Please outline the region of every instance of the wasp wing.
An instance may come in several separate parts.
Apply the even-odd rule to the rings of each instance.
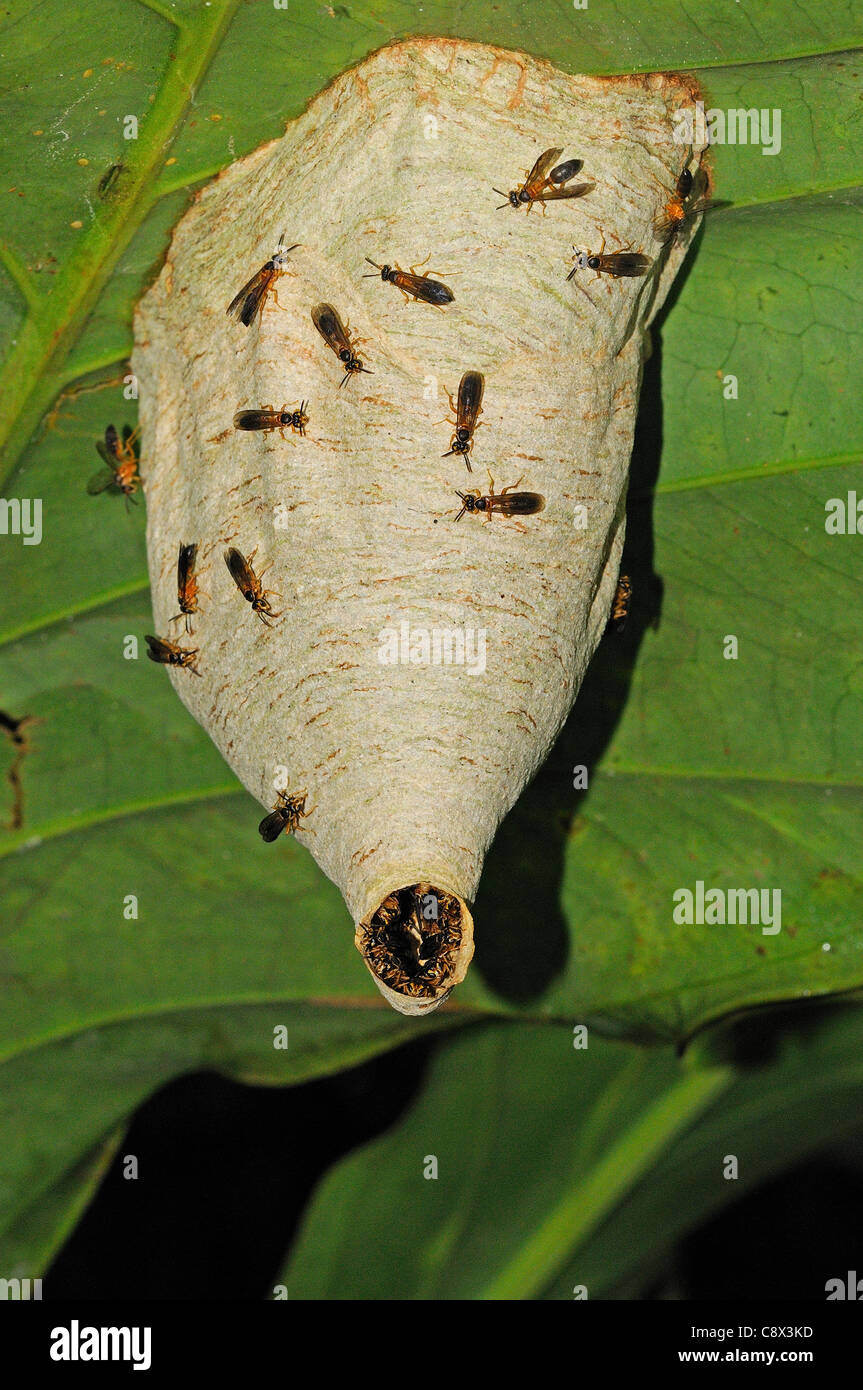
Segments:
[[[113,425],[109,425],[105,430],[104,450],[100,449],[100,453],[110,462],[112,459],[116,460],[119,455],[119,438],[116,429]]]
[[[190,577],[194,571],[198,547],[197,543],[185,544],[181,543],[179,547],[177,577],[178,589],[182,591],[186,586]]]
[[[625,277],[630,278],[643,276],[651,266],[652,262],[648,257],[640,253],[626,252],[621,252],[601,257],[601,261],[606,262],[600,267],[617,278]]]
[[[398,272],[400,278],[396,283],[408,293],[417,299],[435,305],[442,306],[454,301],[454,296],[451,290],[444,283],[426,276],[422,276],[408,272]]]
[[[535,492],[518,492],[503,495],[502,499],[503,503],[501,510],[507,515],[527,515],[536,513],[544,509],[545,503],[545,497]]]
[[[100,471],[91,477],[86,486],[87,493],[91,495],[96,495],[102,492],[112,485],[116,485],[116,474],[110,470],[101,469]]]
[[[261,305],[270,283],[271,276],[268,270],[262,268],[246,283],[230,303],[226,311],[227,316],[233,315],[246,327],[250,326],[255,314]]]
[[[482,373],[475,371],[468,371],[462,376],[459,387],[457,419],[458,425],[473,430],[480,411],[484,388],[484,377]]]
[[[116,471],[117,466],[117,462],[113,455],[110,453],[108,448],[104,441],[98,439],[96,446],[97,451],[110,469]]]
[[[147,655],[152,661],[162,664],[168,664],[172,653],[176,650],[175,646],[155,636],[146,633],[145,638],[148,648]]]
[[[579,197],[593,190],[596,185],[593,181],[582,183],[569,188],[563,186],[546,188],[539,194],[537,200],[542,202],[554,200]]]
[[[247,561],[240,551],[231,546],[224,554],[226,564],[237,587],[244,593],[252,586],[254,577]]]
[[[562,148],[553,148],[546,151],[539,156],[527,177],[525,186],[529,193],[532,188],[544,183],[550,170],[563,152]]]
[[[271,413],[256,409],[246,409],[236,412],[233,418],[234,428],[247,431],[271,428],[278,420],[274,422],[271,417]]]
[[[259,833],[264,841],[268,843],[274,842],[284,831],[286,823],[286,818],[282,810],[275,810],[262,819],[258,827]]]
[[[327,303],[322,303],[315,306],[311,312],[313,323],[323,338],[337,355],[344,350],[351,351],[351,345],[345,328],[338,312],[333,306]]]

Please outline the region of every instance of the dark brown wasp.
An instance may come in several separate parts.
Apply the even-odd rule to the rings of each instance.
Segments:
[[[340,384],[341,388],[353,373],[363,372],[372,374],[356,355],[356,343],[362,340],[357,339],[352,341],[336,309],[328,303],[316,305],[311,314],[314,325],[345,368],[345,374]]]
[[[555,164],[563,150],[555,147],[541,154],[530,171],[525,176],[525,183],[507,193],[494,187],[494,191],[507,200],[498,209],[509,206],[517,209],[526,203],[529,212],[536,201],[542,205],[551,200],[580,197],[595,188],[593,181],[565,187],[584,165],[582,160],[574,159]]]
[[[727,205],[705,196],[707,178],[703,170],[699,169],[694,176],[688,168],[684,168],[677,180],[674,192],[664,206],[663,214],[654,225],[655,235],[666,247],[670,247],[683,229],[693,218],[703,213]]]
[[[378,979],[390,988],[409,997],[422,998],[434,993],[452,965],[453,953],[461,938],[461,912],[458,902],[452,895],[434,887],[429,883],[419,883],[388,894],[367,925],[360,929],[360,949]],[[430,898],[436,899],[435,919],[428,920],[427,911]]]
[[[252,561],[256,553],[257,547],[245,558],[237,548],[231,547],[224,554],[225,561],[235,583],[245,599],[252,605],[252,609],[266,626],[273,626],[267,619],[282,616],[272,610],[267,595],[278,591],[262,589],[261,582],[265,570],[258,576],[252,567]]]
[[[283,791],[279,791],[276,805],[270,813],[261,820],[258,829],[263,840],[268,843],[274,842],[283,833],[290,834],[297,828],[301,819],[311,812],[305,810],[307,795],[305,791],[290,795]]]
[[[494,492],[494,480],[489,472],[490,493],[485,497],[477,490],[466,492],[456,491],[456,495],[460,498],[463,506],[454,520],[459,521],[466,512],[474,514],[485,513],[487,523],[491,521],[493,513],[497,510],[502,516],[514,518],[538,513],[544,508],[545,498],[536,492],[515,492],[522,478],[515,483],[504,488],[499,495]],[[516,520],[516,527],[524,533],[525,528]]]
[[[263,266],[241,289],[228,306],[226,314],[233,315],[246,327],[250,326],[256,314],[262,315],[268,294],[272,292],[275,303],[279,304],[274,285],[280,276],[286,273],[285,268],[289,253],[301,244],[294,244],[286,249],[283,245],[284,231],[281,236],[275,253]]]
[[[298,408],[291,410],[284,404],[280,410],[275,410],[272,406],[238,411],[233,418],[233,424],[236,429],[247,431],[270,431],[278,429],[283,440],[285,439],[284,429],[289,428],[303,436],[308,419],[305,409],[307,403],[304,399]]]
[[[372,264],[380,274],[381,279],[394,285],[402,292],[406,303],[420,300],[439,307],[443,307],[454,301],[454,296],[449,287],[437,280],[430,278],[431,272],[426,271],[423,275],[418,275],[419,266],[412,266],[408,272],[404,271],[396,264],[392,267],[387,264],[379,265],[366,257],[367,263]],[[362,278],[377,278],[367,274]]]
[[[177,584],[179,611],[172,621],[176,620],[185,615],[185,626],[187,634],[192,633],[191,616],[198,612],[198,587],[195,568],[198,547],[197,543],[187,544],[180,543],[177,570]]]
[[[156,663],[187,669],[197,676],[201,675],[194,664],[194,660],[198,653],[198,649],[184,649],[169,640],[146,634],[145,639],[148,645],[147,656]]]
[[[620,574],[609,620],[609,625],[614,631],[621,632],[625,626],[630,610],[632,594],[632,584],[628,575]]]
[[[593,253],[589,251],[578,251],[575,246],[575,264],[567,276],[567,280],[571,280],[579,269],[589,269],[595,271],[597,278],[603,274],[608,274],[615,278],[633,278],[643,276],[653,263],[647,256],[627,249],[617,252],[605,253],[605,243],[604,238],[600,253]]]
[[[388,949],[392,966],[410,981],[425,972],[444,942],[444,933],[429,926],[423,917],[421,896],[417,890],[408,889],[386,897],[376,914],[379,926],[386,929]],[[428,885],[417,885],[421,888]]]
[[[107,466],[92,477],[87,485],[87,492],[92,495],[98,494],[112,486],[124,495],[127,507],[130,500],[134,503],[133,495],[138,489],[141,481],[137,469],[138,462],[134,447],[137,431],[133,431],[128,425],[123,428],[122,440],[112,424],[106,428],[104,441],[96,440],[96,448]]]
[[[115,163],[110,166],[100,179],[97,186],[97,193],[100,198],[105,198],[112,188],[121,174],[124,170],[125,166],[120,163]]]
[[[450,406],[456,418],[448,423],[456,425],[450,448],[442,457],[446,457],[454,454],[463,456],[468,471],[472,471],[468,454],[472,448],[475,429],[479,427],[477,420],[478,415],[482,413],[482,400],[484,388],[484,378],[482,373],[475,371],[468,371],[463,374],[459,386],[457,406],[453,399],[451,393],[447,391]]]

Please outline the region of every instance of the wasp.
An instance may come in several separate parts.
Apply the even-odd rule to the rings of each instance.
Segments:
[[[198,611],[198,588],[195,567],[198,548],[197,543],[189,544],[180,543],[177,568],[177,584],[179,612],[172,621],[176,620],[185,614],[185,626],[187,634],[192,633],[191,616]]]
[[[391,988],[409,997],[422,998],[432,994],[445,977],[452,963],[452,955],[461,938],[461,911],[455,898],[427,882],[393,891],[385,898],[367,925],[360,929],[360,949],[377,977]],[[430,894],[437,898],[438,914],[431,922],[426,915],[426,905]]]
[[[340,360],[346,371],[340,384],[341,388],[353,373],[363,372],[372,374],[356,355],[356,345],[360,340],[352,341],[336,309],[328,303],[317,304],[312,311],[312,321],[327,344]]]
[[[231,547],[224,554],[226,564],[237,587],[265,626],[273,626],[267,618],[278,618],[282,614],[273,612],[267,595],[278,591],[264,590],[261,583],[264,571],[258,576],[252,567],[252,561],[256,553],[257,547],[245,558],[237,548]]]
[[[145,639],[148,645],[147,654],[150,659],[157,663],[190,670],[193,674],[201,676],[194,663],[194,659],[198,654],[198,649],[185,649],[167,639],[146,634]]]
[[[286,273],[285,268],[289,253],[298,247],[299,243],[284,248],[284,231],[281,236],[275,253],[263,266],[241,289],[228,306],[226,314],[235,316],[244,326],[249,327],[257,313],[261,318],[268,294],[272,292],[274,300],[278,306],[278,300],[275,289],[275,283],[280,276]]]
[[[704,196],[707,183],[706,177],[700,169],[695,177],[688,168],[684,168],[677,180],[674,193],[666,203],[662,215],[654,224],[655,235],[666,247],[670,247],[688,222],[701,213],[726,205]]]
[[[113,486],[125,496],[127,508],[130,499],[134,502],[133,494],[138,490],[141,481],[137,471],[137,457],[133,447],[138,433],[128,425],[123,428],[122,440],[112,424],[106,428],[104,441],[96,440],[96,449],[107,465],[91,478],[87,485],[87,492],[94,496]]]
[[[441,307],[454,301],[454,295],[448,286],[437,280],[430,278],[431,272],[426,272],[422,275],[417,274],[419,266],[412,266],[408,272],[404,271],[396,264],[392,267],[387,264],[381,266],[366,257],[367,262],[375,267],[383,281],[391,283],[401,291],[407,304],[412,299]],[[377,278],[367,274],[363,278]]]
[[[567,276],[567,280],[571,280],[579,269],[587,268],[593,270],[597,275],[608,274],[615,278],[633,278],[643,276],[653,263],[647,256],[627,249],[617,252],[605,253],[605,243],[604,238],[600,253],[593,253],[589,251],[579,251],[573,246],[575,264]]]
[[[455,416],[453,423],[455,427],[450,449],[441,457],[446,457],[455,454],[463,456],[468,471],[472,472],[469,455],[472,448],[475,429],[479,427],[477,420],[478,415],[482,413],[481,403],[484,389],[484,378],[482,373],[475,371],[468,371],[463,374],[459,385],[457,406],[453,401],[451,393],[447,392],[450,406]]]
[[[110,191],[125,168],[124,164],[116,163],[110,166],[100,179],[97,186],[97,193],[100,198],[105,198]]]
[[[426,971],[445,941],[444,931],[432,929],[425,921],[422,910],[422,896],[419,890],[429,885],[418,885],[413,890],[409,889],[388,895],[375,913],[375,925],[384,932],[391,966],[411,980]]]
[[[544,509],[545,498],[536,492],[515,492],[522,478],[515,483],[504,488],[499,495],[494,492],[494,480],[489,472],[490,493],[486,496],[482,496],[478,489],[467,492],[456,491],[456,495],[460,498],[463,506],[454,520],[459,521],[466,512],[474,514],[485,513],[486,521],[490,521],[494,512],[499,511],[502,516],[517,517],[535,514]],[[516,522],[518,529],[525,531],[520,523]]]
[[[262,819],[258,827],[259,833],[264,841],[268,843],[274,842],[283,833],[291,834],[298,826],[300,819],[311,813],[305,810],[307,795],[305,791],[290,795],[280,790],[276,805],[270,813]]]
[[[233,418],[233,428],[246,431],[270,431],[278,429],[283,441],[285,437],[284,430],[288,428],[304,437],[308,417],[304,410],[308,403],[304,399],[298,408],[291,410],[284,404],[280,410],[275,410],[272,406],[238,411]]]
[[[632,594],[632,584],[629,575],[621,574],[619,577],[609,620],[609,625],[614,631],[621,632],[625,626],[630,610]]]
[[[509,205],[517,209],[526,203],[529,212],[533,203],[537,202],[542,205],[551,200],[583,196],[595,187],[594,182],[585,182],[569,187],[565,187],[584,165],[582,160],[574,159],[555,164],[563,149],[553,148],[541,154],[530,171],[525,176],[525,183],[507,193],[497,188],[492,189],[506,200],[497,210]]]

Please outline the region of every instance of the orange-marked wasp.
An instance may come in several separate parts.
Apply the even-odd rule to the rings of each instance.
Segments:
[[[422,276],[417,273],[419,267],[412,266],[408,272],[404,271],[396,264],[392,267],[387,264],[379,265],[366,256],[367,262],[375,267],[383,281],[391,283],[399,289],[408,303],[412,297],[416,301],[422,301],[439,307],[443,307],[454,301],[454,295],[446,284],[431,278],[431,272],[425,272]],[[367,274],[363,278],[377,278]]]
[[[298,407],[292,410],[285,405],[279,411],[270,406],[257,409],[246,409],[236,412],[233,418],[233,428],[246,431],[270,431],[278,429],[284,441],[285,436],[284,431],[287,427],[303,436],[309,418],[305,412],[307,403],[304,399]]]
[[[262,316],[267,297],[271,291],[278,306],[278,300],[275,289],[275,283],[280,276],[286,273],[287,255],[301,244],[296,243],[286,249],[283,245],[284,231],[281,236],[275,253],[241,289],[228,306],[226,315],[233,315],[246,327],[250,326],[256,314]]]
[[[514,484],[507,486],[498,495],[494,491],[494,480],[489,472],[490,493],[484,497],[477,489],[467,492],[456,491],[456,495],[461,499],[462,507],[455,519],[458,522],[465,513],[477,514],[484,513],[487,521],[491,521],[493,513],[497,510],[502,516],[513,518],[535,514],[544,509],[546,499],[540,494],[533,492],[515,492],[521,479]],[[525,531],[518,520],[516,524],[519,530]]]
[[[354,373],[365,372],[373,375],[357,356],[355,342],[349,338],[348,333],[336,309],[328,303],[320,303],[312,311],[311,316],[315,326],[327,344],[339,359],[345,369],[345,373],[340,384],[341,388]]]
[[[469,455],[473,445],[473,437],[477,424],[477,416],[482,413],[482,400],[484,388],[484,378],[482,373],[475,371],[467,371],[462,376],[459,387],[457,405],[453,401],[451,393],[447,392],[448,399],[455,416],[455,431],[453,435],[450,449],[441,457],[446,457],[454,454],[463,456],[468,470],[472,472]]]
[[[624,250],[618,252],[604,253],[604,240],[601,253],[593,253],[589,251],[578,251],[574,246],[575,256],[575,264],[567,276],[567,280],[571,280],[579,269],[589,269],[594,271],[598,277],[605,273],[615,278],[633,278],[643,276],[653,263],[649,258],[641,253]]]
[[[268,619],[281,617],[280,613],[273,612],[267,596],[278,591],[262,589],[261,581],[264,571],[258,576],[252,567],[251,563],[256,553],[257,547],[245,558],[237,548],[231,547],[224,554],[226,564],[237,587],[265,626],[272,626]]]
[[[280,790],[276,805],[270,813],[262,819],[258,827],[259,833],[264,841],[268,843],[274,842],[283,833],[291,833],[298,827],[300,819],[311,813],[305,810],[307,792],[303,792],[290,795]]]
[[[608,625],[615,631],[620,632],[625,626],[630,611],[632,595],[632,584],[628,575],[622,574],[619,577]]]
[[[677,180],[674,192],[665,204],[662,215],[654,224],[655,235],[665,246],[670,247],[683,229],[693,218],[701,214],[728,205],[722,202],[706,197],[707,177],[703,170],[699,169],[694,176],[689,168],[684,168]]]
[[[187,544],[180,543],[177,568],[177,585],[179,612],[172,621],[184,616],[187,635],[192,633],[191,616],[198,612],[198,587],[195,568],[198,547],[197,543]]]
[[[535,201],[542,205],[553,200],[580,197],[595,188],[594,182],[586,182],[568,187],[572,179],[582,168],[583,160],[573,159],[556,164],[563,151],[559,148],[552,148],[541,154],[530,171],[525,176],[525,182],[508,193],[496,188],[492,190],[505,198],[504,204],[499,205],[499,210],[509,205],[516,209],[526,204],[529,212]]]
[[[188,649],[182,648],[168,639],[146,634],[145,639],[148,645],[147,656],[156,663],[187,669],[197,676],[201,674],[194,665],[194,660],[198,653],[198,649]]]
[[[113,487],[124,495],[127,507],[130,500],[134,503],[133,495],[138,489],[141,481],[137,471],[137,457],[133,446],[138,433],[128,425],[123,428],[122,440],[112,424],[106,428],[104,441],[96,441],[96,448],[107,466],[92,477],[87,485],[87,492],[93,496]]]

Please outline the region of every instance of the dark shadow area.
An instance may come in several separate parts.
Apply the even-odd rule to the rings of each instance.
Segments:
[[[627,505],[627,525],[621,572],[629,575],[634,590],[628,622],[621,632],[608,631],[594,656],[573,709],[547,761],[501,827],[487,858],[474,910],[476,954],[472,968],[481,973],[488,986],[510,1003],[524,1005],[541,996],[566,965],[570,936],[560,907],[560,889],[567,838],[577,831],[577,818],[590,792],[574,787],[574,768],[586,766],[589,779],[610,742],[628,700],[634,668],[647,628],[659,626],[663,581],[654,573],[653,490],[658,476],[662,449],[661,330],[667,307],[653,331],[653,352],[645,365],[636,426]],[[679,277],[671,296],[679,292]]]
[[[202,1071],[162,1087],[138,1112],[118,1152],[138,1156],[140,1177],[133,1181],[122,1178],[122,1157],[116,1159],[82,1220],[46,1276],[43,1298],[261,1301],[270,1297],[315,1185],[336,1160],[398,1122],[421,1086],[429,1059],[439,1040],[429,1038],[325,1080],[284,1088],[249,1087]],[[856,1251],[857,1214],[863,1209],[863,1132],[855,1132],[832,1149],[768,1181],[719,1213],[681,1242],[659,1279],[640,1296],[645,1299],[824,1299],[826,1282],[861,1266]],[[814,1011],[802,1026],[818,1026]]]
[[[289,1087],[252,1087],[203,1071],[167,1084],[139,1109],[93,1201],[43,1282],[45,1299],[190,1299],[260,1300],[270,1296],[312,1190],[330,1166],[347,1153],[385,1131],[402,1116],[421,1087],[434,1041],[429,1037],[329,1078]],[[138,1157],[139,1178],[123,1178],[123,1155]]]
[[[802,1046],[811,1041],[822,1029],[836,1025],[839,1016],[844,1015],[852,1021],[859,1016],[860,1002],[856,995],[849,993],[847,997],[835,996],[825,999],[802,999],[762,1006],[706,1024],[703,1030],[679,1046],[678,1053],[682,1054],[691,1048],[701,1063],[708,1065],[729,1065],[738,1071],[755,1070],[776,1061],[782,1048],[793,1038]]]
[[[771,1299],[826,1300],[825,1284],[831,1279],[847,1280],[849,1270],[863,1269],[857,1231],[863,1196],[860,1172],[826,1155],[799,1166],[770,1181],[727,1208],[682,1243],[678,1255],[678,1296],[706,1300],[750,1300],[757,1304]]]

